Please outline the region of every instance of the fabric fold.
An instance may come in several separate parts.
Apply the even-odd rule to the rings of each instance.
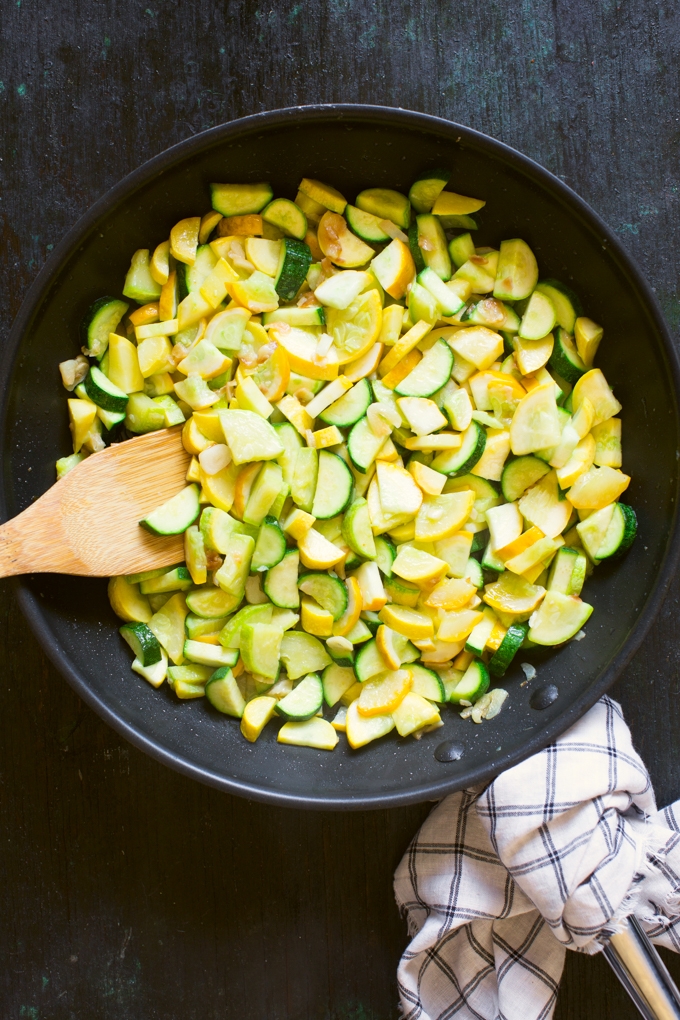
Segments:
[[[634,747],[619,706],[606,696],[567,732],[540,753],[500,775],[486,787],[458,792],[445,799],[429,816],[406,853],[395,875],[395,894],[413,936],[399,966],[398,981],[405,1020],[447,1020],[453,1016],[478,1020],[548,1020],[552,1015],[567,948],[597,953],[604,939],[629,912],[637,914],[654,940],[677,950],[680,946],[680,811],[673,807],[657,813],[650,777]]]

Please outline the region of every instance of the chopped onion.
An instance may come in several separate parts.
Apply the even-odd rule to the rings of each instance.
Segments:
[[[308,447],[312,448],[316,448],[316,443],[313,431],[308,428],[305,432],[305,436]]]
[[[315,306],[320,308],[319,302],[314,293],[311,289],[302,295],[297,302],[297,306],[302,308]]]
[[[85,443],[93,453],[99,452],[107,447],[102,437],[101,433],[93,429],[89,432]]]
[[[317,362],[325,359],[333,343],[333,339],[330,334],[323,332],[319,338],[315,354],[315,359]]]
[[[207,475],[215,475],[225,468],[231,463],[232,457],[230,450],[226,444],[216,444],[203,451],[198,455],[200,466]]]
[[[87,375],[89,370],[89,363],[88,358],[82,355],[78,355],[75,359],[68,360],[59,364],[59,368],[64,386],[68,391],[73,391],[77,385],[81,383]]]
[[[529,682],[535,678],[537,674],[536,670],[531,664],[527,663],[521,663],[520,666],[524,673],[526,678],[526,682]]]
[[[407,235],[395,224],[389,220],[384,219],[379,222],[379,226],[384,232],[394,239],[398,239],[407,243],[408,239]]]
[[[573,640],[575,641],[579,641],[583,640],[586,636],[585,630],[581,630],[574,636]]]
[[[254,272],[255,268],[253,264],[247,259],[236,256],[232,256],[231,260],[234,266],[240,267],[250,272]]]
[[[293,683],[285,674],[282,679],[278,680],[267,692],[267,697],[273,697],[280,700],[293,691]]]
[[[268,360],[275,352],[278,346],[277,342],[273,340],[261,346],[257,352],[257,363],[261,364]]]

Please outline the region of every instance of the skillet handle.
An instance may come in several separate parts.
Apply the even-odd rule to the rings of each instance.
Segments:
[[[637,1007],[644,1020],[680,1020],[680,993],[658,953],[635,916],[631,915],[625,920],[623,930],[611,936],[603,951],[606,958],[619,980]]]

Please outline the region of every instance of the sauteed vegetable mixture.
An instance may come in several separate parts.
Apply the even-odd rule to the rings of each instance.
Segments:
[[[593,609],[580,595],[587,577],[601,561],[624,553],[636,535],[636,515],[620,498],[631,480],[622,470],[620,404],[594,360],[603,334],[565,283],[541,277],[535,256],[524,239],[499,239],[498,248],[478,247],[473,237],[484,202],[448,190],[450,172],[436,169],[415,182],[407,195],[380,186],[359,192],[353,205],[331,185],[303,177],[294,201],[275,197],[269,184],[213,184],[211,212],[180,220],[156,248],[135,251],[120,297],[101,297],[88,311],[82,326],[83,354],[59,365],[68,399],[74,453],[56,463],[59,478],[107,443],[177,425],[191,460],[184,489],[139,524],[157,535],[184,534],[185,562],[109,581],[109,597],[134,656],[132,669],[156,688],[166,682],[180,699],[206,698],[216,711],[240,720],[242,736],[253,742],[277,718],[279,742],[333,750],[343,732],[354,749],[392,732],[417,737],[439,726],[445,704],[477,722],[497,714],[508,692],[497,685],[520,650],[578,639]]]

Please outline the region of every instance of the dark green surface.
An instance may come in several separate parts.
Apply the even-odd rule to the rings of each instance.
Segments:
[[[0,272],[3,335],[48,251],[91,202],[136,165],[178,140],[230,118],[278,106],[325,101],[386,103],[449,117],[498,137],[536,159],[574,187],[616,230],[651,279],[676,336],[680,321],[677,281],[680,14],[670,3],[583,4],[529,0],[516,5],[418,2],[399,5],[340,0],[325,4],[189,3],[65,3],[5,0],[0,55]],[[139,1020],[387,1020],[396,1017],[394,969],[406,937],[391,896],[391,872],[428,806],[358,815],[305,814],[267,808],[224,796],[167,771],[126,744],[86,709],[41,655],[4,581],[0,591],[0,633],[6,661],[0,683],[1,1013],[10,1020]],[[677,584],[652,632],[613,693],[621,700],[662,804],[679,795]],[[570,954],[556,1017],[583,1020],[637,1016],[602,961]],[[680,981],[680,961],[667,955],[675,978]]]

